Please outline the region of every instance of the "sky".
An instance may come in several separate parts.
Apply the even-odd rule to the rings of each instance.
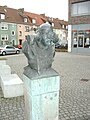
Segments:
[[[38,14],[45,14],[47,16],[55,18],[58,18],[62,20],[68,21],[68,0],[0,0],[0,5],[2,6],[6,5],[11,8],[19,9],[20,8],[24,8],[25,11]]]

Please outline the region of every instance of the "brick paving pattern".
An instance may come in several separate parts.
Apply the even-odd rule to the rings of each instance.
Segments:
[[[58,52],[59,53],[56,53],[55,59],[52,66],[60,75],[61,79],[60,90],[60,95],[59,112],[59,120],[90,120],[90,56],[86,55],[74,55],[74,54]],[[0,89],[0,120],[25,120],[24,105],[24,98],[23,96],[14,98],[5,99],[3,96],[3,94],[1,88]],[[17,73],[22,80],[23,69],[27,64],[27,60],[23,54],[19,54],[21,55],[17,55],[3,56],[3,57],[7,58],[7,64],[10,65],[11,69],[12,69],[12,73]],[[84,81],[82,80],[83,78],[84,80]],[[85,81],[86,80],[88,81]]]

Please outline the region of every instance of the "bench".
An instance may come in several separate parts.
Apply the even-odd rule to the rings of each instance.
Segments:
[[[1,86],[3,93],[4,97],[7,98],[16,97],[24,95],[23,94],[23,81],[19,78],[17,74],[11,74],[7,75],[1,75]]]

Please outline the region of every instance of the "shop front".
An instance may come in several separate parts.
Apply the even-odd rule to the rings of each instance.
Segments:
[[[90,55],[90,24],[84,24],[82,25],[73,25],[72,28],[72,45],[71,43],[72,47],[72,52],[79,53],[89,53]]]

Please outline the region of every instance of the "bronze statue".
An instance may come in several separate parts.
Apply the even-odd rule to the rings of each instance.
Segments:
[[[54,56],[55,56],[55,44],[58,40],[58,39],[55,33],[54,33],[52,28],[50,24],[46,23],[45,23],[41,25],[36,32],[36,35],[28,35],[25,42],[23,44],[22,50],[26,57],[27,57],[28,61],[28,65],[29,66],[25,67],[25,69],[24,73],[28,75],[26,76],[30,76],[31,75],[29,74],[33,74],[31,76],[35,75],[43,75],[41,74],[46,72],[45,71],[49,70],[51,68]]]

